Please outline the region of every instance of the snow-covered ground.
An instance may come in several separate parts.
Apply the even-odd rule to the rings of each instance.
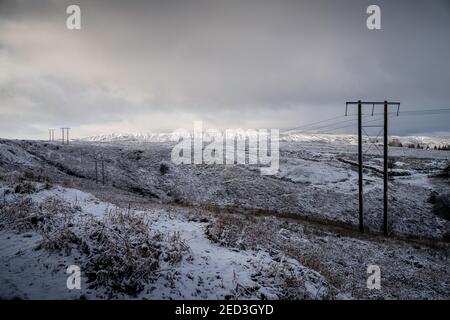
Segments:
[[[290,130],[280,133],[280,140],[288,142],[307,142],[324,143],[345,144],[356,145],[358,141],[357,136],[348,134],[328,134],[314,133],[297,130]],[[91,142],[168,142],[172,141],[172,133],[123,133],[117,132],[115,133],[92,136],[80,139],[80,141]],[[390,139],[399,141],[406,146],[409,144],[429,146],[429,147],[450,145],[450,137],[442,136],[391,136]],[[367,137],[364,137],[365,142],[371,139]],[[378,139],[381,144],[383,139]]]
[[[178,263],[172,266],[162,261],[158,271],[159,275],[155,280],[145,284],[145,288],[132,298],[163,299],[204,299],[249,298],[258,299],[263,297],[274,299],[282,297],[282,289],[275,278],[269,283],[262,285],[253,279],[252,275],[265,273],[267,268],[288,268],[294,272],[305,276],[304,296],[311,298],[320,298],[325,294],[324,279],[318,273],[303,266],[296,260],[288,258],[280,262],[275,261],[266,250],[233,250],[214,243],[207,239],[205,232],[207,223],[203,222],[190,221],[178,213],[169,214],[164,208],[135,212],[144,214],[153,231],[169,236],[178,234],[187,248],[186,256]],[[31,231],[21,233],[7,224],[0,232],[1,245],[0,250],[0,297],[9,299],[13,298],[30,299],[53,299],[104,298],[108,297],[102,289],[94,290],[83,280],[82,290],[69,290],[66,285],[68,275],[64,272],[71,265],[83,265],[84,256],[78,252],[72,253],[68,256],[57,251],[53,252],[44,250],[40,246],[43,240],[39,232]],[[29,196],[37,206],[57,197],[70,207],[77,206],[79,215],[89,215],[96,219],[101,219],[117,206],[99,200],[91,194],[69,188],[56,187],[48,190],[41,190]],[[20,196],[10,194],[3,200],[8,204],[19,200]],[[124,294],[119,292],[112,298],[130,298]],[[89,234],[82,233],[81,238],[89,238]]]
[[[162,137],[117,136],[73,142],[69,145],[34,141],[0,140],[0,237],[0,298],[172,298],[179,299],[252,298],[309,299],[332,298],[342,299],[359,298],[450,298],[450,280],[448,262],[450,227],[445,215],[436,213],[432,198],[449,193],[449,178],[442,171],[449,166],[449,151],[390,148],[393,175],[389,183],[389,223],[391,238],[385,238],[378,233],[382,227],[382,160],[375,147],[366,152],[364,190],[366,235],[357,232],[358,218],[356,148],[349,139],[285,138],[280,144],[280,170],[276,176],[262,176],[254,166],[238,165],[175,165],[169,161],[173,143]],[[70,253],[62,249],[50,250],[41,244],[47,243],[46,232],[36,228],[20,229],[4,217],[6,213],[21,207],[28,197],[33,207],[44,210],[57,199],[61,205],[59,212],[69,212],[76,221],[96,221],[107,226],[115,226],[114,212],[131,212],[144,217],[152,236],[158,235],[155,246],[161,252],[157,268],[135,295],[103,285],[89,288],[89,283],[83,283],[81,292],[66,290],[66,267],[71,264],[78,264],[87,269],[85,278],[92,281],[92,261],[99,260],[76,247]],[[366,289],[366,269],[369,264],[381,265],[385,277],[383,290],[374,292]],[[92,226],[81,222],[69,228],[80,242],[95,247]],[[103,158],[105,181],[103,186],[101,162]]]
[[[280,172],[275,176],[261,176],[254,166],[236,165],[175,165],[169,161],[173,143],[121,142],[75,142],[68,146],[55,143],[20,141],[6,141],[0,144],[0,163],[6,172],[16,169],[40,172],[62,182],[75,181],[85,186],[96,180],[95,159],[104,158],[105,185],[149,197],[167,203],[174,202],[195,205],[263,210],[271,214],[286,214],[358,225],[357,183],[357,163],[356,146],[348,144],[311,142],[282,142],[280,148]],[[389,184],[390,228],[394,233],[420,237],[444,238],[449,233],[448,223],[432,212],[433,205],[426,201],[433,192],[444,193],[448,190],[448,180],[433,178],[449,165],[449,152],[445,151],[402,148],[389,148],[395,174]],[[375,147],[365,154],[365,225],[372,230],[380,230],[382,226],[382,160]],[[97,178],[101,181],[101,161],[97,161]],[[161,166],[167,167],[167,171],[161,171]]]

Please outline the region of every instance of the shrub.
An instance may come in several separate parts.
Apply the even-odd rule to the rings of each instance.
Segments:
[[[450,165],[447,165],[442,171],[441,173],[437,174],[437,177],[444,178],[444,179],[448,179],[450,176]]]
[[[12,201],[6,203],[0,207],[0,220],[2,224],[2,228],[7,226],[20,231],[34,230],[42,235],[42,240],[37,249],[43,249],[71,254],[72,250],[77,250],[84,258],[82,263],[90,288],[104,287],[111,297],[118,293],[135,295],[145,288],[145,284],[158,278],[161,272],[160,263],[171,266],[181,261],[186,253],[190,250],[178,232],[170,233],[165,236],[160,232],[153,230],[145,218],[144,213],[136,213],[130,210],[115,209],[108,211],[101,221],[90,214],[84,213],[78,208],[59,198],[49,198],[38,204],[32,201],[31,197],[19,196]]]
[[[66,188],[71,188],[73,185],[72,180],[68,179],[64,179],[62,182],[62,186]]]
[[[165,173],[169,172],[170,167],[169,166],[166,162],[162,162],[160,165],[159,170],[162,175],[167,174]]]
[[[44,189],[48,190],[52,188],[52,185],[50,181],[48,180],[44,182]]]
[[[159,258],[161,254],[161,246],[160,242],[162,235],[156,232],[152,232],[142,215],[137,214],[130,212],[124,212],[120,210],[116,210],[109,213],[101,222],[92,220],[88,231],[93,253],[87,267],[88,283],[91,288],[95,288],[101,286],[108,288],[111,294],[114,292],[123,292],[131,295],[135,295],[143,290],[145,281],[146,282],[156,275],[159,268]]]
[[[22,183],[16,184],[14,188],[14,192],[20,194],[30,194],[36,192],[36,188],[33,183],[28,182],[24,182]]]
[[[433,211],[439,216],[447,220],[450,220],[450,193],[448,193],[436,197],[434,203]]]
[[[3,224],[11,227],[14,229],[21,231],[26,231],[32,229],[40,219],[34,214],[35,208],[31,198],[27,197],[22,197],[16,201],[12,204],[6,203],[1,207],[0,214],[0,220]]]
[[[390,141],[389,141],[388,145],[391,147],[403,147],[403,146],[399,139],[394,139]]]
[[[24,179],[26,180],[30,180],[32,181],[37,180],[37,176],[31,171],[25,171],[23,175]]]

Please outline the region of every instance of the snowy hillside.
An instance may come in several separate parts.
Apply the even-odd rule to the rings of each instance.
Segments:
[[[124,142],[134,142],[132,141],[141,142],[166,142],[171,141],[171,133],[149,133],[145,134],[141,133],[121,133],[115,132],[117,133],[106,134],[100,135],[79,139],[80,141],[103,142],[113,142],[117,141]]]
[[[170,160],[172,145],[165,143],[133,143],[139,139],[152,136],[132,135],[129,141],[96,143],[75,140],[68,145],[38,141],[0,140],[0,298],[45,299],[51,298],[86,299],[122,298],[129,299],[249,299],[448,299],[450,295],[450,271],[448,264],[450,232],[449,217],[444,208],[449,192],[449,151],[393,148],[390,153],[393,164],[389,185],[389,237],[382,236],[382,157],[373,149],[365,154],[364,169],[365,234],[358,231],[356,146],[345,143],[321,143],[313,140],[280,142],[280,170],[275,176],[264,176],[252,165],[175,165]],[[84,281],[81,291],[67,291],[65,269],[72,264],[80,265]],[[367,265],[378,264],[383,271],[383,290],[367,290]],[[104,161],[104,180],[98,163],[99,155]]]
[[[307,298],[319,298],[327,294],[325,279],[320,274],[301,265],[296,260],[288,259],[276,262],[266,250],[232,250],[209,241],[206,236],[207,220],[202,222],[189,220],[181,214],[171,214],[161,208],[127,213],[115,205],[101,201],[92,195],[75,189],[56,187],[48,190],[44,189],[32,194],[30,198],[10,193],[5,200],[9,212],[16,214],[13,210],[14,205],[21,203],[24,210],[23,200],[28,199],[27,205],[42,208],[42,212],[34,213],[43,216],[47,225],[41,228],[26,227],[14,221],[7,222],[12,229],[26,231],[22,237],[7,230],[0,230],[0,239],[3,244],[0,249],[0,297],[6,298],[37,299],[77,299],[82,295],[88,299],[127,298],[127,292],[144,299],[218,299],[243,297],[257,299],[263,296],[274,299],[283,297],[283,288],[277,284],[283,278],[277,277],[258,285],[258,279],[272,268],[305,274],[306,290],[300,292]],[[148,257],[139,251],[126,251],[127,257],[121,255],[121,252],[105,246],[108,255],[119,261],[115,268],[102,270],[103,277],[111,277],[108,281],[113,282],[114,272],[126,272],[127,259],[141,259],[136,263],[156,264],[160,267],[148,271],[148,281],[138,278],[139,274],[146,271],[142,266],[134,266],[133,278],[125,278],[123,282],[114,283],[120,288],[113,292],[105,285],[107,281],[95,279],[91,276],[83,282],[81,291],[72,291],[65,288],[66,273],[59,265],[65,265],[73,258],[56,254],[58,248],[57,237],[67,236],[61,228],[68,227],[59,225],[58,216],[66,210],[71,214],[70,222],[79,225],[70,231],[70,235],[74,242],[64,249],[82,266],[86,274],[93,264],[98,264],[106,258],[99,249],[103,243],[92,237],[105,228],[112,227],[116,230],[123,231],[116,218],[125,221],[128,214],[133,228],[139,228],[141,223],[147,229],[152,242],[146,243],[146,239],[136,239],[140,234],[135,231],[121,234],[119,239],[125,246],[138,240],[144,241],[140,246],[149,250],[160,250],[157,255]],[[51,218],[44,215],[49,211],[56,216]],[[45,267],[38,264],[40,260],[45,261]],[[246,288],[259,288],[252,292]],[[7,260],[7,269],[3,266]],[[50,254],[43,249],[50,249]],[[83,243],[79,248],[77,242]],[[119,247],[122,243],[114,243]],[[18,249],[22,253],[17,255]],[[25,272],[16,272],[21,269]]]
[[[357,135],[333,134],[324,134],[306,133],[299,131],[289,131],[281,134],[281,140],[293,142],[314,142],[335,143],[357,145],[358,141]],[[432,148],[436,145],[439,146],[450,145],[450,136],[389,136],[389,141],[396,140],[403,144],[405,146],[412,144],[416,145],[418,144],[428,146]],[[380,136],[376,139],[378,143],[383,143],[383,137]],[[363,135],[363,141],[368,141],[369,139],[367,136]],[[376,136],[370,138],[371,141],[375,140]]]
[[[280,140],[287,142],[317,142],[322,143],[345,144],[356,145],[358,141],[358,137],[356,135],[344,134],[327,134],[313,133],[291,130],[292,131],[280,132]],[[168,142],[172,141],[172,133],[113,133],[111,134],[107,134],[88,137],[80,139],[80,141],[103,142]],[[429,146],[431,148],[438,146],[450,145],[450,136],[389,136],[390,141],[397,140],[405,146],[409,145],[409,144]],[[382,143],[382,137],[378,137],[377,142]],[[368,140],[367,136],[363,136],[364,141]],[[239,136],[241,140],[244,136]]]

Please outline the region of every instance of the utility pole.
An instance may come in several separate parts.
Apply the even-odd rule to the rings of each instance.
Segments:
[[[68,146],[69,142],[69,129],[71,128],[63,128],[65,127],[61,128],[62,132],[62,144],[67,144]]]
[[[97,155],[94,159],[95,163],[95,179],[97,185],[98,183],[99,169],[98,166],[100,161],[102,184],[103,185],[105,185],[105,171],[104,158],[102,154],[101,158],[98,158]]]
[[[54,133],[55,129],[48,129],[49,135],[49,140],[47,141],[51,142],[54,141]]]
[[[95,159],[95,179],[97,185],[98,183],[98,162],[96,157]]]
[[[104,159],[102,154],[101,164],[102,174],[102,184],[105,185],[105,178],[104,163]]]
[[[384,195],[383,202],[383,227],[384,235],[387,236],[388,234],[388,102],[384,100],[384,127],[383,125],[384,133],[384,186],[383,191]]]
[[[360,232],[364,233],[363,201],[363,161],[362,156],[363,158],[362,151],[362,105],[360,99],[358,102],[358,163],[359,197],[359,228]]]
[[[397,117],[399,114],[400,106],[400,102],[390,102],[386,101],[382,102],[363,102],[360,100],[356,102],[346,102],[346,108],[345,115],[348,116],[348,105],[358,105],[358,152],[359,198],[359,228],[361,232],[364,232],[364,222],[363,199],[363,173],[362,132],[364,127],[382,127],[384,133],[383,154],[383,208],[383,231],[385,236],[388,236],[389,231],[388,228],[388,110],[389,106],[397,106]],[[384,116],[383,126],[363,126],[362,121],[362,107],[365,105],[372,105],[372,117],[374,113],[375,106],[384,106],[383,114]]]

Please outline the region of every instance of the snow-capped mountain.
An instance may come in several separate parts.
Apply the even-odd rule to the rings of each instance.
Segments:
[[[81,141],[102,142],[128,142],[126,141],[133,142],[166,142],[171,141],[172,134],[170,133],[121,133],[116,132],[116,133],[98,135],[80,139]]]
[[[323,134],[309,133],[298,131],[290,131],[279,134],[282,141],[293,142],[313,142],[336,143],[349,144],[356,145],[358,142],[358,135],[340,134]],[[449,145],[450,143],[450,136],[389,136],[389,141],[397,141],[404,146],[413,145],[429,146],[429,147]],[[383,136],[371,136],[370,139],[373,142],[383,143]],[[367,142],[370,138],[364,135],[363,140]]]
[[[280,132],[280,140],[286,142],[315,142],[339,144],[347,144],[356,145],[358,141],[357,135],[345,134],[327,134],[313,133],[301,131],[292,131]],[[80,139],[81,141],[102,142],[168,142],[172,141],[172,133],[119,133],[115,133],[92,136],[86,138]],[[439,146],[450,145],[450,136],[389,136],[390,141],[396,140],[405,146],[413,144],[414,145],[428,146],[432,148],[435,146]],[[383,140],[383,136],[377,137],[371,137],[372,141],[376,139],[381,144]],[[238,140],[243,138],[246,136],[238,136]],[[366,142],[369,138],[365,136],[363,138]]]

